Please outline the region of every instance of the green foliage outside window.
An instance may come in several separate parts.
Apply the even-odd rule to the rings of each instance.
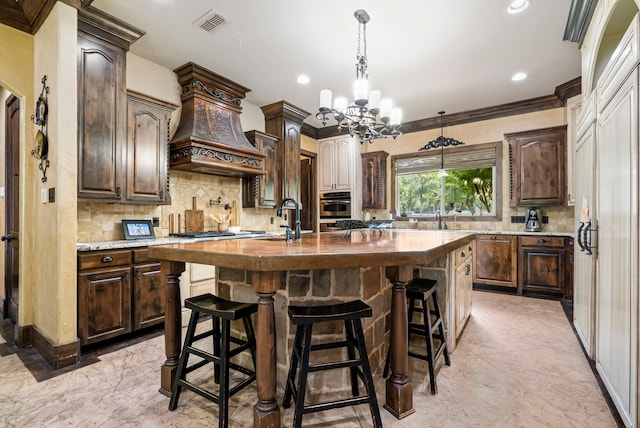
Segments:
[[[493,167],[481,168],[448,170],[446,177],[440,177],[437,171],[398,175],[398,202],[401,216],[409,216],[414,217],[435,215],[436,210],[440,210],[445,215],[486,215],[493,214]]]

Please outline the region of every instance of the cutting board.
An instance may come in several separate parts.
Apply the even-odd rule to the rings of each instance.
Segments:
[[[204,231],[204,210],[198,210],[197,207],[196,197],[192,197],[192,210],[185,210],[185,233],[200,232]]]

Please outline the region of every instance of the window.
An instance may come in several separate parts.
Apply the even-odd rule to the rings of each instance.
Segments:
[[[500,218],[501,211],[502,143],[485,144],[444,149],[444,169],[446,175],[440,173],[441,165],[441,150],[437,149],[408,155],[392,156],[392,167],[395,172],[394,201],[395,216],[414,218],[433,218],[438,210],[444,216],[468,217],[470,221],[480,216],[483,221],[489,217]]]

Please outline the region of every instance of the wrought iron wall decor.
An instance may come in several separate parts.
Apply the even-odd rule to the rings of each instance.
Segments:
[[[453,138],[443,136],[443,126],[444,128],[443,117],[446,111],[439,111],[441,126],[441,135],[435,139],[430,141],[425,145],[418,150],[421,151],[428,150],[432,148],[441,148],[441,167],[439,171],[439,176],[444,178],[447,174],[444,168],[444,147],[449,146],[453,146],[464,145],[465,143],[460,141]]]
[[[46,84],[47,76],[45,75],[41,78],[42,86],[42,91],[37,101],[34,115],[30,116],[33,123],[40,127],[36,134],[35,141],[35,148],[31,151],[31,155],[40,161],[39,168],[42,172],[43,176],[40,180],[44,183],[47,181],[46,172],[50,164],[49,160],[47,159],[48,151],[47,128],[48,110],[48,98],[49,88]]]

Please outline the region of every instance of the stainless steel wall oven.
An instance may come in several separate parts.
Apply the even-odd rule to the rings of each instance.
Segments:
[[[351,218],[351,192],[328,192],[320,194],[320,218]]]

